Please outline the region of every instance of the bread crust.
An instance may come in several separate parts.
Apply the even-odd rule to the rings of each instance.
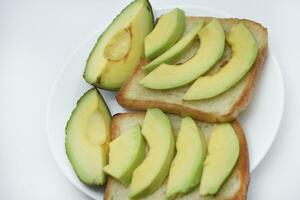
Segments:
[[[145,110],[149,108],[158,108],[162,109],[162,110],[170,113],[179,114],[182,116],[190,116],[196,119],[205,121],[210,122],[214,122],[218,121],[218,117],[216,114],[208,113],[204,112],[200,110],[190,108],[182,105],[157,101],[147,100],[143,100],[129,99],[126,97],[126,93],[128,90],[130,85],[129,83],[135,76],[141,70],[143,70],[140,68],[148,62],[144,60],[143,59],[135,70],[128,82],[124,84],[116,96],[117,102],[122,106],[128,109],[139,110]]]
[[[233,173],[238,173],[239,175],[240,182],[240,186],[237,192],[231,197],[225,200],[246,200],[247,198],[247,194],[250,176],[248,175],[250,174],[249,169],[249,158],[247,142],[244,132],[238,121],[234,120],[234,121],[230,122],[236,133],[238,137],[240,149],[239,156],[238,160],[232,172]],[[144,118],[145,114],[145,112],[132,112],[130,113],[123,113],[114,115],[112,119],[111,126],[111,135],[112,139],[116,138],[117,137],[119,132],[120,132],[120,128],[119,126],[120,122],[128,117],[133,117]],[[109,177],[104,196],[104,200],[112,200],[113,191],[112,184],[113,179]]]
[[[235,196],[229,199],[230,200],[246,200],[247,198],[248,185],[249,185],[250,178],[249,173],[250,175],[249,166],[249,159],[248,146],[246,138],[243,130],[238,121],[235,120],[231,122],[231,124],[235,130],[236,133],[239,139],[239,144],[240,148],[239,157],[236,166],[235,166],[239,171],[240,172],[241,186]]]
[[[250,75],[248,83],[244,90],[242,95],[240,99],[235,103],[228,114],[224,115],[224,120],[220,120],[223,121],[223,122],[228,120],[229,121],[236,118],[240,112],[244,110],[248,105],[249,104],[252,97],[252,94],[254,90],[256,83],[258,75],[262,70],[264,63],[266,59],[267,55],[268,46],[265,47],[264,46],[260,53],[258,56],[254,65],[249,73],[250,73]]]
[[[206,112],[201,110],[188,107],[181,104],[177,104],[164,102],[157,100],[147,100],[131,99],[126,96],[127,91],[130,89],[130,84],[141,69],[147,62],[146,60],[141,60],[141,61],[130,78],[121,88],[117,94],[116,98],[119,104],[124,107],[129,109],[138,110],[146,110],[147,108],[154,107],[159,108],[167,112],[178,114],[182,116],[190,116],[196,119],[211,123],[216,122],[226,122],[231,121],[237,118],[238,114],[246,108],[250,102],[252,95],[256,82],[258,75],[261,71],[265,60],[267,55],[268,45],[267,39],[266,37],[265,45],[260,48],[255,62],[250,70],[247,74],[249,75],[248,81],[241,95],[239,100],[234,103],[227,113],[223,114],[218,113],[214,112]],[[251,20],[231,18],[225,19],[219,19],[222,20],[237,20],[242,21],[253,24],[260,27],[264,34],[268,35],[267,29],[260,24]],[[204,19],[211,19],[211,17],[204,17]]]

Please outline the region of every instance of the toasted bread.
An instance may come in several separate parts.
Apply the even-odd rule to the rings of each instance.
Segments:
[[[242,129],[237,121],[230,122],[234,128],[237,135],[239,139],[240,151],[238,160],[235,166],[230,175],[225,182],[218,193],[213,196],[207,196],[203,197],[199,195],[199,186],[195,187],[193,191],[183,196],[179,197],[175,199],[190,200],[243,200],[247,198],[247,192],[249,180],[249,161],[247,145],[246,139]],[[142,124],[144,119],[145,113],[140,112],[138,113],[130,113],[118,114],[113,117],[111,126],[112,136],[113,139],[117,137],[121,134],[127,131],[129,128],[138,123]],[[105,192],[104,200],[124,200],[128,199],[128,189],[120,183],[113,178],[109,178],[108,181]],[[145,200],[158,200],[162,200],[166,199],[166,183],[164,183],[159,189],[149,196],[146,197]],[[178,115],[169,114],[168,116],[170,120],[174,134],[176,135],[178,132],[180,127],[181,119]],[[212,128],[214,124],[205,123],[198,121],[196,121],[198,125],[201,129],[205,135],[206,139],[208,138]]]
[[[244,19],[235,19],[231,18],[225,19],[219,18],[219,20],[223,26],[226,33],[230,30],[230,28],[239,22],[243,22],[253,34],[255,36],[258,46],[258,54],[256,60],[248,73],[243,78],[243,79],[230,89],[222,94],[212,98],[204,100],[188,101],[181,100],[182,98],[189,88],[192,83],[186,85],[181,87],[167,90],[154,90],[146,88],[139,84],[139,81],[147,74],[142,70],[142,66],[148,61],[142,60],[135,70],[131,77],[121,88],[117,95],[117,100],[119,104],[126,108],[140,110],[145,110],[150,107],[156,107],[168,112],[182,115],[183,116],[188,115],[196,119],[208,122],[225,122],[233,120],[237,117],[239,113],[247,107],[251,99],[251,95],[255,86],[258,75],[262,68],[267,54],[268,44],[268,33],[266,28],[256,22]],[[226,45],[223,57],[218,62],[208,73],[212,74],[224,65],[230,59],[231,55],[230,47]],[[207,22],[213,18],[207,17],[187,17],[186,20],[187,26],[185,34],[190,31],[199,19],[205,20]],[[177,63],[181,63],[185,61],[189,58],[194,55],[199,46],[199,42],[195,41],[191,48],[183,57],[179,59]]]

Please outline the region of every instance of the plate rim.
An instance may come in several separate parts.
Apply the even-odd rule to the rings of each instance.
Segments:
[[[96,196],[91,192],[87,190],[81,185],[71,179],[67,173],[63,173],[65,172],[61,163],[55,155],[53,148],[52,140],[50,136],[50,126],[49,119],[50,107],[55,91],[57,85],[61,76],[66,69],[67,65],[71,60],[76,52],[80,50],[89,40],[97,34],[101,33],[103,31],[103,27],[92,33],[87,35],[85,39],[81,41],[71,53],[67,57],[61,65],[61,69],[57,73],[51,87],[48,97],[46,107],[46,131],[47,139],[51,155],[55,161],[56,165],[63,176],[77,189],[87,196],[93,199],[98,199],[99,196]],[[280,85],[282,93],[281,99],[280,112],[280,116],[279,120],[275,129],[276,130],[274,135],[267,145],[266,151],[262,153],[260,157],[253,166],[253,168],[249,169],[251,173],[255,171],[259,165],[264,159],[270,150],[276,138],[283,120],[283,116],[285,105],[285,86],[279,61],[277,60],[272,51],[268,49],[267,59],[272,59],[276,64],[276,72],[279,76],[280,80]],[[206,11],[213,13],[212,15],[221,15],[229,18],[233,16],[225,11],[206,6],[177,4],[176,7],[179,7],[190,12],[193,10],[192,12],[199,10]],[[174,8],[174,6],[157,6],[156,8],[152,8],[154,12],[168,10]],[[105,26],[106,24],[102,24]]]
[[[250,170],[250,173],[253,173],[261,163],[267,155],[269,152],[274,142],[277,137],[280,127],[282,123],[284,110],[285,106],[285,86],[279,61],[276,58],[273,53],[273,52],[268,49],[268,52],[267,59],[271,59],[276,63],[276,67],[275,68],[276,72],[279,76],[280,80],[280,87],[281,87],[280,91],[282,92],[281,101],[281,105],[277,106],[280,107],[280,116],[277,124],[275,130],[276,130],[274,135],[267,145],[267,148],[264,150],[266,151],[262,153],[260,158],[253,164],[253,168],[248,170]],[[250,169],[250,166],[249,167]]]

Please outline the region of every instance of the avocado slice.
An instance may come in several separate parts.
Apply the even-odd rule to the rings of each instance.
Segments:
[[[161,55],[143,67],[144,70],[148,72],[152,71],[154,69],[158,66],[163,63],[168,64],[172,64],[176,62],[179,57],[185,53],[190,48],[194,41],[196,36],[204,24],[202,20],[199,20],[198,24],[188,33],[184,36],[173,46]]]
[[[168,174],[170,165],[173,158],[175,147],[174,135],[173,135],[169,119],[161,110],[154,108],[148,110],[145,117],[142,128],[142,133],[144,136],[149,147],[149,151],[144,161],[137,167],[133,173],[132,181],[130,186],[129,193],[130,198],[138,198],[143,197],[150,194],[160,187],[163,182]]]
[[[118,90],[129,77],[139,62],[142,57],[144,57],[144,39],[149,32],[153,29],[154,24],[152,11],[150,3],[146,0],[135,0],[121,12],[101,35],[98,39],[96,44],[91,52],[87,61],[83,77],[89,83],[97,87],[109,90]]]
[[[186,84],[196,79],[201,75],[208,71],[222,56],[224,51],[225,43],[225,34],[222,26],[217,19],[213,19],[199,32],[198,36],[200,40],[200,46],[197,52],[191,59],[184,63],[180,65],[174,65],[162,64],[155,69],[146,76],[140,82],[144,87],[154,89],[169,89],[178,87]]]
[[[157,24],[153,30],[145,39],[145,57],[150,60],[160,55],[168,49],[175,44],[182,35],[184,32],[186,24],[185,21],[185,14],[183,10],[176,8],[161,17],[160,17]]]
[[[205,195],[209,194],[212,195],[218,192],[218,191],[234,167],[238,159],[239,153],[239,140],[233,128],[228,122],[224,124],[220,124],[215,126],[210,136],[208,146],[208,155],[204,161],[204,165],[202,177],[200,187],[200,195]]]
[[[79,179],[83,182],[90,185],[103,185],[106,181],[106,177],[102,169],[107,164],[108,144],[110,137],[110,126],[111,116],[109,110],[104,101],[100,93],[94,88],[87,92],[78,100],[76,108],[73,111],[67,123],[65,130],[66,134],[65,141],[65,145],[67,156],[70,161],[75,172]]]
[[[128,186],[131,181],[132,174],[136,167],[144,160],[145,154],[145,142],[141,133],[140,126],[137,124],[129,129],[127,132],[122,134],[111,142],[110,141],[109,148],[109,164],[103,168],[105,172],[121,182],[123,185]]]
[[[181,127],[177,137],[176,145],[177,153],[172,163],[168,180],[167,189],[167,195],[168,199],[172,199],[181,193],[186,193],[199,184],[203,168],[203,163],[206,156],[207,150],[205,138],[202,132],[195,123],[192,118],[188,117],[182,118]]]
[[[251,68],[256,59],[258,50],[257,44],[256,40],[253,35],[243,23],[239,23],[239,24],[231,28],[227,38],[227,42],[231,45],[232,50],[232,54],[231,58],[227,64],[214,74],[200,77],[195,81],[184,96],[183,99],[186,100],[194,100],[207,99],[218,95],[228,90],[244,77],[244,76]]]

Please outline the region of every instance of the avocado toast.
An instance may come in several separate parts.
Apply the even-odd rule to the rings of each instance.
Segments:
[[[222,200],[226,199],[231,200],[243,200],[247,198],[247,191],[249,180],[249,159],[248,155],[247,142],[244,134],[242,129],[237,121],[230,122],[234,129],[239,141],[240,150],[239,157],[235,166],[231,173],[217,194],[213,196],[210,195],[206,196],[199,196],[199,187],[194,187],[194,190],[188,193],[175,199],[198,200],[211,200],[215,199]],[[128,129],[136,124],[142,124],[146,113],[140,112],[134,113],[127,113],[119,114],[115,115],[112,119],[111,129],[112,139],[117,138],[121,134],[127,131]],[[123,200],[128,199],[128,189],[123,185],[119,182],[113,178],[109,178],[106,188],[104,198],[106,200]],[[151,199],[162,200],[166,199],[166,191],[167,179],[164,184],[152,194],[146,197],[140,199]],[[168,114],[174,134],[177,135],[179,130],[181,118],[179,115]],[[206,123],[198,121],[195,121],[197,125],[203,132],[206,138],[208,139],[212,129],[213,124]]]
[[[185,34],[189,33],[197,23],[201,20],[208,22],[216,18],[222,25],[227,35],[231,28],[237,25],[241,22],[249,29],[255,38],[258,50],[256,58],[248,73],[238,82],[232,87],[223,93],[211,98],[199,100],[184,100],[182,99],[193,83],[189,83],[183,86],[170,89],[162,90],[151,89],[144,87],[140,82],[148,73],[142,69],[149,61],[145,60],[141,60],[140,64],[135,70],[131,77],[122,87],[117,94],[117,100],[119,104],[126,108],[130,109],[145,110],[150,107],[157,107],[168,112],[179,114],[184,116],[188,115],[196,119],[208,122],[223,122],[230,121],[236,118],[240,112],[246,108],[250,102],[252,93],[254,89],[257,78],[262,68],[267,53],[268,45],[268,38],[267,29],[257,23],[250,20],[242,19],[228,19],[205,17],[186,17],[186,30]],[[226,43],[224,52],[222,58],[206,73],[210,75],[215,73],[230,61],[231,55],[231,47]],[[190,49],[175,63],[184,63],[188,59],[193,56],[199,47],[199,42],[195,41]]]

